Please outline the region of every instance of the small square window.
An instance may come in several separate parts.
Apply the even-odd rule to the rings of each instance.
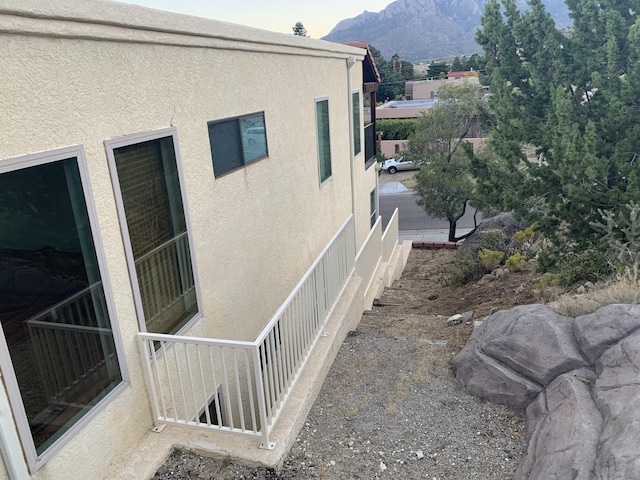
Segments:
[[[208,128],[212,158],[215,176],[217,177],[241,168],[250,163],[268,156],[267,140],[264,113],[260,113],[241,117],[208,123]]]

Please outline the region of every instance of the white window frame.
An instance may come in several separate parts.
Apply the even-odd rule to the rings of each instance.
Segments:
[[[332,161],[333,157],[331,137],[331,128],[330,113],[331,107],[328,95],[323,97],[314,98],[314,115],[316,127],[316,145],[318,164],[319,181],[321,187],[329,182],[333,176],[333,166]],[[327,128],[329,136],[329,158],[330,174],[323,181],[322,176],[321,164],[320,147],[320,139],[319,135],[320,131],[320,126],[318,123],[318,118],[317,111],[319,102],[327,101]]]
[[[38,456],[32,436],[14,368],[4,334],[0,336],[0,367],[20,440],[30,473],[34,473],[59,451],[113,401],[121,392],[127,388],[130,382],[122,340],[116,320],[116,312],[111,285],[110,285],[103,245],[98,226],[98,222],[83,146],[73,145],[68,147],[16,157],[0,161],[0,174],[72,158],[76,158],[83,190],[83,195],[89,219],[98,266],[102,282],[106,306],[110,321],[115,348],[122,379],[121,383],[108,393],[87,413],[55,441],[48,449]],[[13,429],[11,418],[4,415],[0,417],[0,429]]]
[[[147,332],[145,318],[133,253],[119,181],[114,154],[115,149],[171,136],[173,140],[174,152],[183,207],[189,247],[196,294],[196,300],[198,309],[197,313],[173,334],[178,335],[190,329],[203,315],[198,272],[188,205],[185,191],[181,158],[178,143],[177,130],[174,126],[143,133],[129,135],[115,139],[104,140],[108,160],[122,235],[133,295],[140,331]]]
[[[377,191],[379,187],[375,186],[370,192],[370,228],[374,228],[373,227],[378,217],[379,205],[378,203],[379,199]],[[371,212],[371,206],[375,207]]]
[[[364,125],[363,122],[363,118],[362,97],[359,90],[353,90],[351,93],[352,97],[351,106],[352,114],[354,117],[352,120],[354,124],[354,129],[352,142],[354,147],[354,159],[356,159],[363,154],[363,129]],[[358,95],[358,125],[355,125],[355,115],[356,111],[354,107],[353,99],[354,95]],[[357,145],[360,151],[356,152],[356,136],[358,136],[360,141]]]

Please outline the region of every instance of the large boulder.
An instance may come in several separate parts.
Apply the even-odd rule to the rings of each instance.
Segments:
[[[589,365],[576,346],[572,333],[573,319],[560,315],[545,305],[534,304],[516,307],[508,311],[497,312],[488,319],[484,337],[481,341],[481,350],[487,355],[506,365],[519,374],[545,387],[559,375],[569,371]]]
[[[590,314],[573,319],[561,316],[543,305],[529,305],[494,314],[475,330],[467,344],[453,360],[456,378],[469,392],[491,401],[526,410],[528,450],[516,473],[515,479],[540,480],[570,478],[580,480],[625,479],[640,478],[640,457],[637,446],[640,441],[640,315],[639,305],[610,305]]]
[[[544,305],[525,305],[506,311],[500,311],[487,318],[479,328],[475,330],[468,343],[453,360],[453,367],[458,381],[472,394],[523,411],[553,379],[561,374],[588,365],[577,348],[572,335],[572,320],[560,315]]]
[[[573,331],[577,342],[589,362],[593,364],[605,350],[636,330],[640,329],[640,305],[629,305],[613,304],[604,307],[591,314],[580,316],[575,319]]]
[[[530,402],[534,400],[543,389],[541,385],[537,384],[518,374],[505,365],[488,356],[483,354],[477,341],[470,340],[453,360],[453,365],[457,379],[469,393],[497,404],[505,405],[519,411],[523,411]]]
[[[594,380],[595,374],[589,370],[578,370],[561,375],[550,384],[526,410],[528,446],[527,452],[516,472],[514,479],[559,479],[570,478],[576,480],[590,480],[597,456],[599,437],[602,427],[602,417],[592,398],[589,385]]]
[[[636,332],[607,350],[596,363],[598,378],[595,383],[594,392],[595,401],[604,418],[604,426],[600,440],[600,449],[596,464],[596,479],[625,479],[638,478],[640,467],[639,445],[640,441],[640,332]]]

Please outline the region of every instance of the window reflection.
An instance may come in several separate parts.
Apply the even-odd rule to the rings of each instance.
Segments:
[[[122,380],[95,251],[76,157],[0,174],[0,319],[36,450],[40,455]]]

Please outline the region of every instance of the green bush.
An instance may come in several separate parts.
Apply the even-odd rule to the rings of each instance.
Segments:
[[[517,272],[521,271],[524,266],[526,262],[526,257],[519,253],[515,253],[506,260],[505,265],[510,271]]]
[[[536,268],[539,273],[546,273],[554,271],[556,267],[559,262],[561,257],[560,253],[557,248],[551,245],[548,245],[539,252],[537,258],[537,268]]]
[[[468,260],[457,260],[454,265],[454,270],[446,285],[454,286],[458,286],[473,282],[481,279],[485,273],[484,267],[478,261]]]
[[[485,269],[486,272],[491,272],[500,265],[505,256],[505,253],[501,251],[496,251],[487,249],[483,249],[479,251],[478,255],[480,262]]]
[[[597,281],[612,275],[615,271],[613,264],[609,259],[607,255],[602,251],[591,248],[580,251],[572,251],[568,246],[564,252],[562,248],[557,246],[544,248],[538,255],[537,270],[542,273],[550,272],[557,275],[562,286],[570,286],[581,281]]]
[[[613,265],[609,260],[607,255],[600,251],[593,249],[588,249],[581,252],[572,254],[562,260],[558,266],[557,273],[563,286],[570,286],[581,281],[596,281],[604,278],[614,273]]]

